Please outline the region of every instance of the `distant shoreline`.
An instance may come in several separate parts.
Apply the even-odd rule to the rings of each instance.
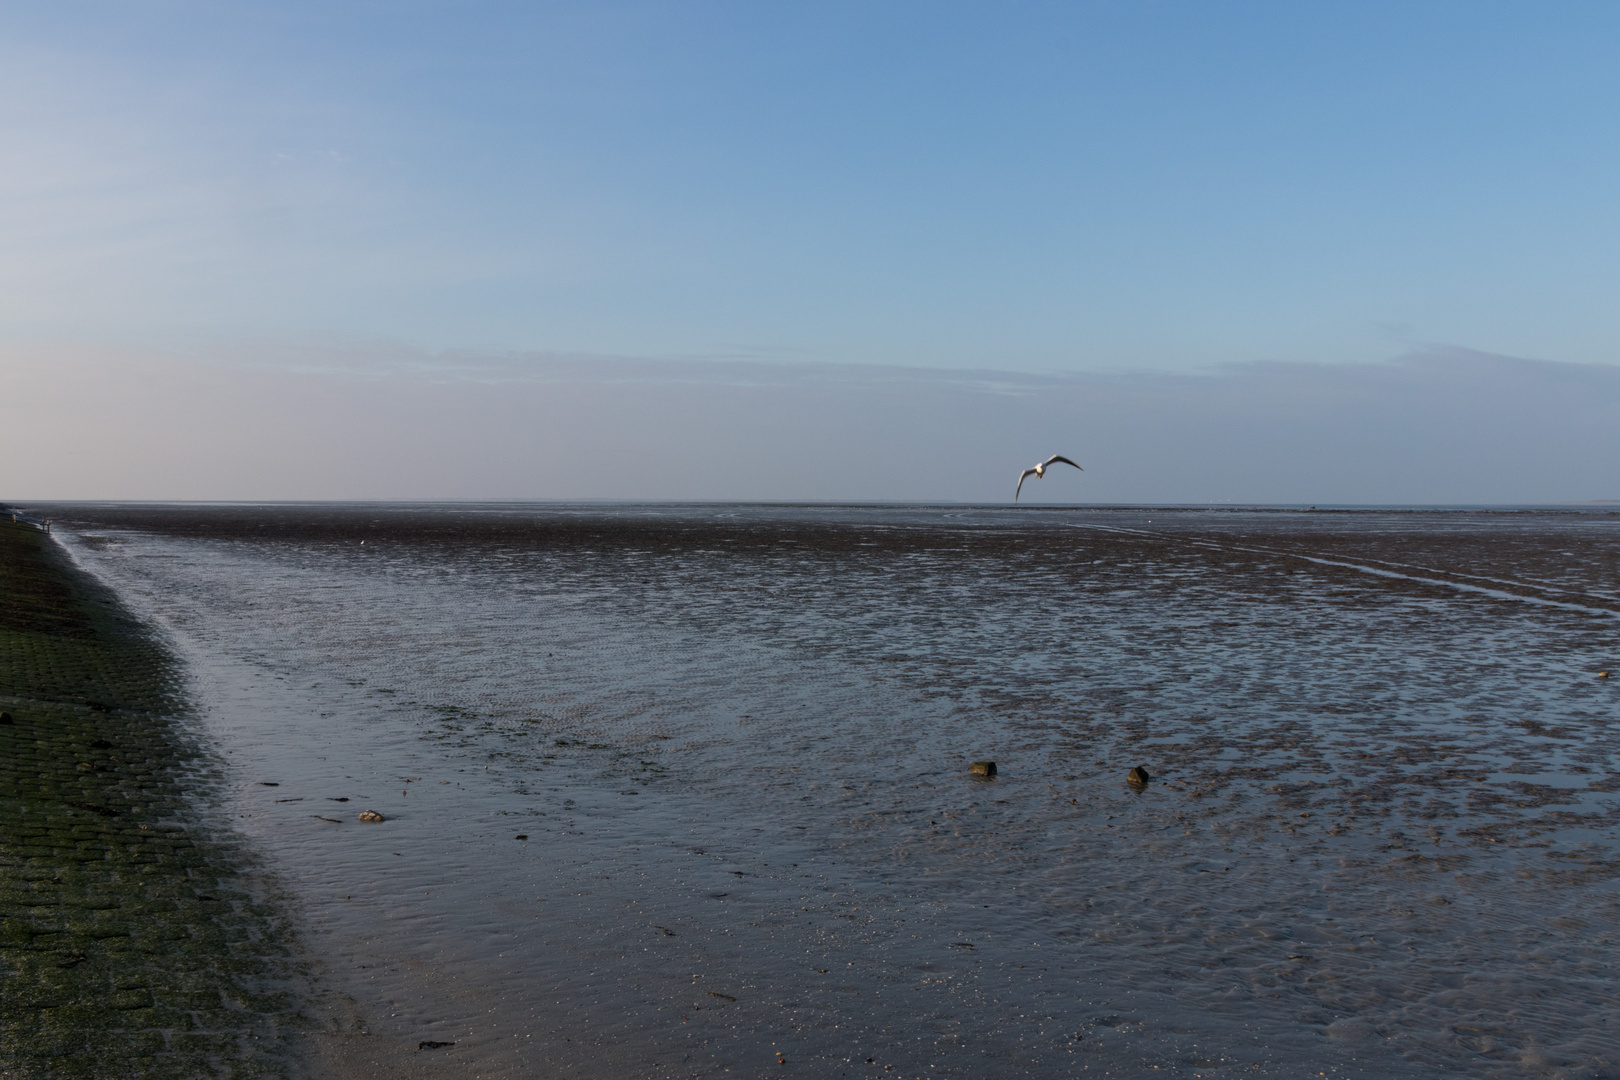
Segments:
[[[632,508],[667,509],[695,508],[812,509],[942,509],[1016,513],[1081,512],[1214,512],[1287,513],[1322,512],[1410,513],[1516,513],[1590,511],[1620,511],[1620,498],[1536,503],[1270,503],[1231,501],[1167,503],[1087,502],[1010,502],[884,501],[641,499],[623,500],[426,498],[422,499],[264,500],[172,499],[68,499],[34,500],[0,507],[0,518],[9,521],[13,512],[44,522],[49,517],[61,517],[75,510],[121,510],[246,508],[311,509],[362,508],[391,511],[429,508],[495,512],[517,509],[546,509],[585,512]]]

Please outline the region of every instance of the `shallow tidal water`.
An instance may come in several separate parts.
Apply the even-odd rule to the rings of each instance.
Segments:
[[[1620,857],[1620,513],[1367,510],[1344,512],[724,506],[93,506],[50,508],[68,550],[171,638],[189,665],[200,724],[227,767],[226,812],[293,896],[320,984],[312,1075],[347,1077],[1073,1076],[1620,1077],[1620,996],[1616,992]],[[968,774],[984,758],[998,763],[994,780]]]

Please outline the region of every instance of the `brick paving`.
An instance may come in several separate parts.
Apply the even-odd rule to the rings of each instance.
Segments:
[[[0,707],[13,722],[0,725],[0,1078],[235,1077],[281,1076],[293,1071],[287,1042],[308,1026],[298,1011],[303,985],[284,911],[228,830],[206,821],[211,765],[188,735],[174,661],[105,591],[75,571],[45,535],[26,525],[0,520]]]

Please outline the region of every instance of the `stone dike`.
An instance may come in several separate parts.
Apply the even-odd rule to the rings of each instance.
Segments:
[[[296,1072],[291,1046],[307,1026],[299,1011],[304,985],[285,912],[227,825],[210,819],[215,767],[191,733],[175,660],[104,590],[76,569],[45,533],[8,515],[0,523],[0,878],[0,1078],[234,1077],[285,1076]]]

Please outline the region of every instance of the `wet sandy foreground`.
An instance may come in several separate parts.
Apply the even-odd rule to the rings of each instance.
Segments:
[[[70,511],[72,552],[167,632],[187,658],[210,735],[228,763],[233,820],[292,893],[324,978],[311,1006],[325,1032],[314,1070],[332,1075],[807,1076],[1620,1076],[1615,981],[1616,682],[1620,520],[1609,514],[1010,512],[913,508],[91,508]],[[995,779],[972,778],[969,762],[996,760]]]

